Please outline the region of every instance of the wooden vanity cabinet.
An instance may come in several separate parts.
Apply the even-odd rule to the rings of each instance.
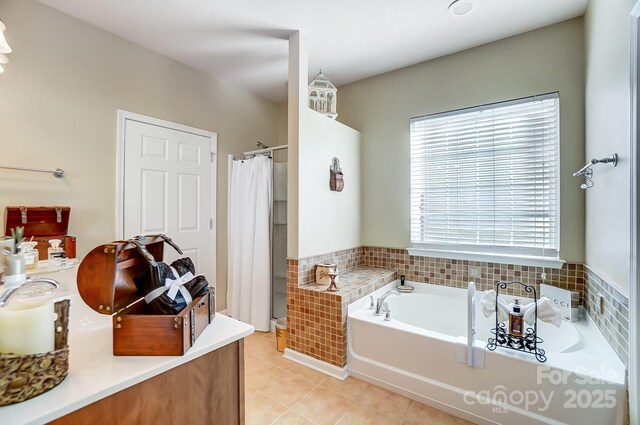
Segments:
[[[243,340],[241,339],[142,382],[93,403],[58,419],[50,423],[56,425],[211,425],[241,425],[245,424],[244,413],[244,379]]]

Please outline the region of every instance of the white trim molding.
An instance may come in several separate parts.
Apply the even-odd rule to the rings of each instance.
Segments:
[[[640,398],[640,316],[638,312],[640,305],[640,277],[638,267],[640,259],[640,239],[638,222],[640,206],[640,188],[638,168],[640,164],[640,112],[639,108],[640,98],[639,70],[640,50],[640,1],[638,1],[632,10],[630,16],[630,48],[631,118],[630,157],[631,179],[631,205],[630,224],[631,228],[629,299],[629,311],[630,315],[629,330],[629,391],[630,425],[640,425],[640,408],[637,402]]]
[[[124,235],[124,175],[125,153],[124,147],[126,124],[127,120],[140,122],[205,137],[211,139],[211,177],[210,181],[211,187],[211,221],[214,225],[210,228],[211,246],[211,274],[215,280],[217,269],[217,243],[216,239],[217,229],[217,133],[180,124],[123,110],[117,109],[116,162],[116,192],[115,207],[116,211],[115,218],[115,240],[121,240],[134,235]]]
[[[528,266],[545,267],[556,269],[561,269],[565,263],[565,260],[550,258],[525,256],[523,255],[511,255],[491,253],[483,253],[459,251],[438,250],[412,247],[407,249],[409,255],[439,258],[487,262]]]
[[[284,354],[284,358],[310,368],[327,375],[340,380],[345,380],[348,376],[348,370],[346,366],[341,368],[330,364],[312,357],[287,348],[285,348]]]

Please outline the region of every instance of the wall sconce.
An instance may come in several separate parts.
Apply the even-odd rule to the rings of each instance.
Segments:
[[[10,62],[5,54],[13,52],[7,41],[4,35],[4,30],[5,32],[6,27],[2,21],[0,21],[0,73],[4,72],[2,65]]]
[[[340,192],[344,189],[344,183],[342,170],[340,166],[340,160],[335,156],[332,160],[332,163],[330,167],[330,190]]]

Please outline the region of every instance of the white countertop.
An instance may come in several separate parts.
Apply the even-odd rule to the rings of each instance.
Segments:
[[[123,356],[117,357],[112,355],[112,338],[111,317],[98,314],[84,304],[75,287],[75,269],[45,275],[61,282],[60,296],[71,299],[69,333],[70,359],[70,367],[68,376],[60,385],[37,397],[17,404],[0,407],[0,425],[30,425],[43,424],[72,412],[108,396],[183,364],[251,334],[255,330],[252,326],[220,314],[216,314],[215,318],[185,355],[172,357],[138,356]]]

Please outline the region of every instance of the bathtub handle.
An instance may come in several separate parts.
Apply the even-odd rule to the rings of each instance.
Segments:
[[[369,309],[374,310],[375,308],[375,306],[374,297],[370,295],[370,302]]]
[[[391,310],[386,302],[383,305],[383,311],[385,311],[385,315],[384,320],[386,321],[390,321],[391,319]]]

